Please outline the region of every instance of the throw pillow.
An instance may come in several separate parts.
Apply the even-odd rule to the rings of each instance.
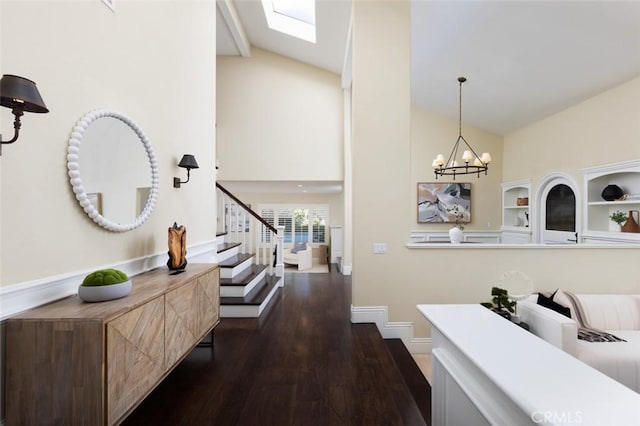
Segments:
[[[291,253],[294,254],[299,253],[297,252],[302,251],[306,250],[307,247],[305,242],[298,242],[297,241],[291,250]]]
[[[545,296],[539,293],[537,303],[542,306],[555,311],[569,318],[571,318],[570,308],[563,306],[556,302],[551,298]]]
[[[557,303],[565,307],[571,308],[572,304],[570,300],[566,294],[560,289],[557,289],[553,296],[551,298]]]

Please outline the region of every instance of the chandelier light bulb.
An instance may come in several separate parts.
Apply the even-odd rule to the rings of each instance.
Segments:
[[[467,150],[466,149],[463,153],[462,158],[465,163],[469,163],[473,158],[471,151]]]

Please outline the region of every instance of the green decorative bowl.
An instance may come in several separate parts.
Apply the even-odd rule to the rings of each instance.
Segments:
[[[78,295],[83,301],[90,302],[101,302],[120,298],[124,297],[130,293],[132,286],[131,279],[123,272],[116,269],[101,269],[93,272],[87,275],[84,279],[78,290]]]

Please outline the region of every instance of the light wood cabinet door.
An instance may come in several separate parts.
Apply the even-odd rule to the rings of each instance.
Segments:
[[[168,368],[170,368],[190,349],[194,346],[199,336],[198,317],[197,288],[195,279],[185,285],[166,294],[165,299],[165,361]]]
[[[165,307],[163,295],[107,323],[107,424],[114,424],[155,385],[165,372],[164,355],[164,340],[165,319],[164,311]]]
[[[199,335],[202,336],[219,321],[220,301],[219,276],[219,270],[217,269],[197,278],[198,292],[199,320]]]
[[[63,424],[71,426],[94,425],[101,425],[103,421],[103,337],[104,327],[102,321],[89,320],[79,321],[55,319],[48,321],[8,321],[6,346],[6,425],[38,425]]]

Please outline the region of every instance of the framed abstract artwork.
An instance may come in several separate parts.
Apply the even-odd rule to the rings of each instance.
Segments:
[[[430,182],[428,183],[417,183],[417,219],[418,223],[456,223],[458,224],[471,222],[471,183],[452,183]]]

